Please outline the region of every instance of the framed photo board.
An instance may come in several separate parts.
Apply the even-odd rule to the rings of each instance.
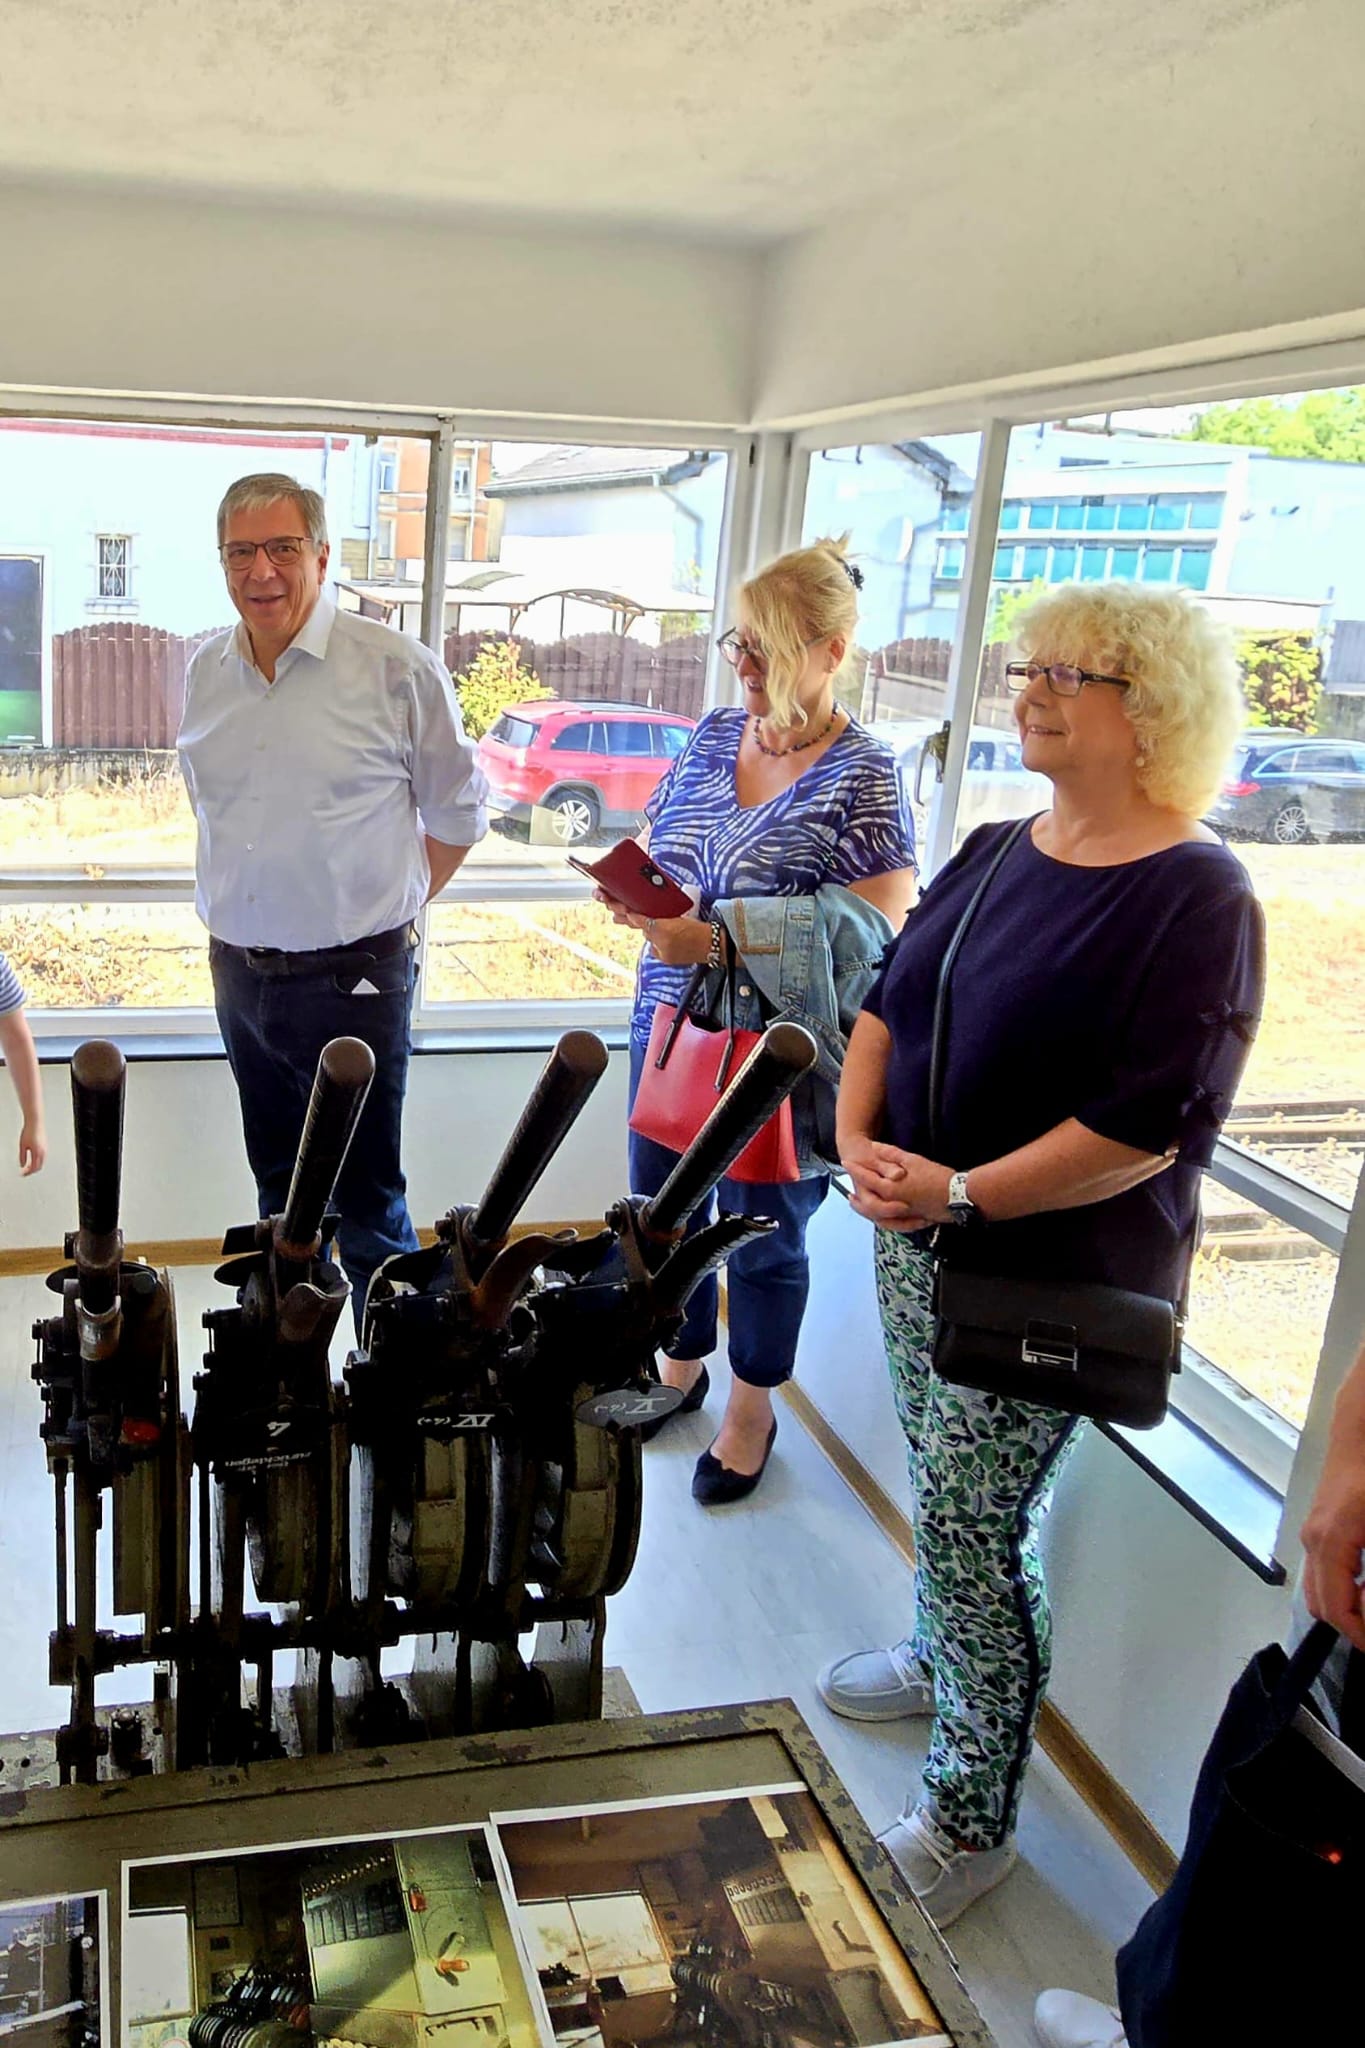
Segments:
[[[771,1702],[535,1730],[28,1794],[0,1813],[0,1915],[9,1898],[107,1896],[113,1902],[100,1982],[115,2040],[127,2048],[176,2048],[268,2023],[278,2043],[348,2041],[365,2048],[432,2048],[467,2029],[494,2048],[589,2048],[684,2039],[701,2048],[741,2048],[759,2023],[768,2037],[823,2048],[994,2048],[947,1948],[878,1847],[793,1705]]]

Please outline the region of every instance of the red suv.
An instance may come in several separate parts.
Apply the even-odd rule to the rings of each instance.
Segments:
[[[545,700],[510,706],[478,743],[479,758],[490,784],[490,807],[507,819],[529,824],[536,808],[548,812],[554,835],[567,846],[586,842],[601,828],[634,831],[644,804],[671,763],[682,752],[695,721],[634,704]]]

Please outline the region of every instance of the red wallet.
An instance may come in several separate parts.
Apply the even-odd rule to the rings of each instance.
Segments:
[[[604,892],[638,915],[669,918],[691,914],[696,909],[692,898],[650,858],[634,839],[626,839],[618,842],[596,862],[586,862],[568,855],[568,863]]]

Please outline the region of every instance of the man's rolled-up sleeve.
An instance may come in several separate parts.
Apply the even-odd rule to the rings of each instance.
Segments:
[[[411,781],[423,829],[433,839],[450,846],[470,846],[488,832],[487,785],[474,745],[465,734],[453,682],[443,663],[426,649],[422,660],[414,664],[411,680]]]

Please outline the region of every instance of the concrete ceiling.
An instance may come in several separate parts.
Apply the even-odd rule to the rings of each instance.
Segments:
[[[0,178],[119,184],[362,209],[643,224],[702,239],[771,242],[884,204],[901,214],[998,177],[1001,230],[1046,234],[1065,220],[1067,190],[1086,178],[1086,147],[1118,148],[1130,159],[1136,205],[1145,164],[1207,115],[1210,87],[1220,116],[1257,91],[1288,16],[1350,22],[1339,0],[686,0],[139,0],[0,0]],[[1341,78],[1330,62],[1310,62],[1304,78]]]

